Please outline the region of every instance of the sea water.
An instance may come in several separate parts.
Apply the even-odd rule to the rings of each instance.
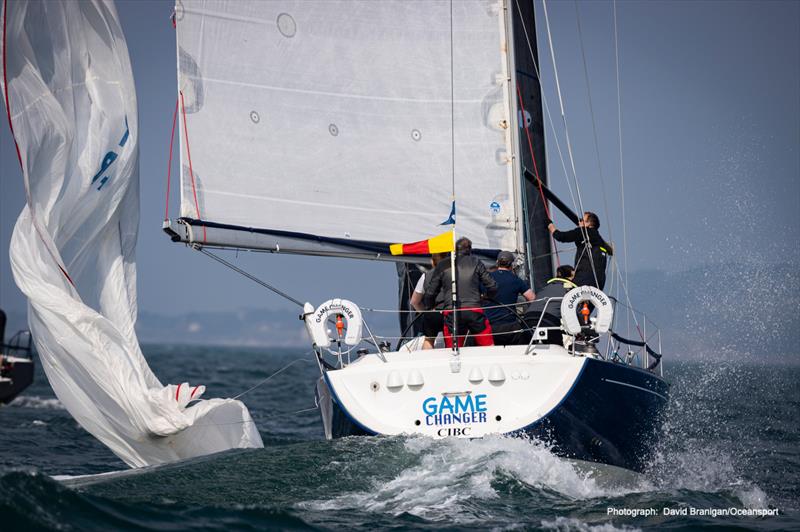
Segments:
[[[52,393],[41,370],[25,395],[0,411],[0,530],[211,529],[478,529],[619,530],[655,528],[671,530],[729,526],[760,530],[800,529],[800,426],[800,367],[714,359],[703,362],[670,362],[664,375],[673,385],[663,438],[646,475],[625,475],[554,456],[545,442],[497,437],[471,440],[412,437],[354,437],[328,442],[323,439],[313,391],[318,371],[310,354],[301,350],[145,346],[145,355],[163,382],[206,383],[208,396],[231,396],[241,393],[299,357],[305,359],[243,396],[263,436],[265,449],[232,451],[177,464],[132,471],[76,424]]]

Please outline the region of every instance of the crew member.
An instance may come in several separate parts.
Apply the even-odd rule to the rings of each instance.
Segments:
[[[497,291],[497,285],[482,262],[471,254],[472,244],[468,238],[462,237],[456,243],[455,250],[456,254],[457,288],[457,301],[456,299],[458,345],[462,346],[467,333],[474,339],[476,344],[482,346],[493,345],[491,327],[481,308],[481,285],[483,285],[486,296],[493,298]],[[451,260],[442,260],[437,265],[426,284],[423,302],[426,309],[433,308],[437,300],[442,300],[445,309],[444,313],[445,319],[444,336],[446,347],[452,347],[453,314],[452,279]]]
[[[562,298],[571,290],[577,286],[572,280],[576,274],[572,266],[563,265],[557,268],[556,277],[549,279],[546,285],[537,294],[537,299],[530,304],[526,310],[523,319],[530,330],[539,327],[549,327],[556,328],[560,326],[561,318],[561,308]],[[551,329],[548,332],[547,343],[561,345],[563,336],[561,330]],[[521,338],[518,343],[526,343],[530,341],[530,334]]]
[[[436,338],[443,329],[444,325],[444,318],[441,312],[444,309],[443,300],[437,299],[434,304],[433,309],[426,311],[423,303],[424,285],[430,271],[422,274],[415,287],[410,302],[411,306],[418,312],[424,312],[422,319],[424,339],[422,349],[433,349]],[[432,268],[436,267],[438,263],[447,258],[447,253],[434,253],[431,258],[431,264]]]
[[[497,294],[491,299],[484,296],[484,312],[490,323],[494,336],[495,344],[506,345],[505,339],[512,335],[511,331],[520,326],[521,322],[517,319],[516,305],[520,295],[527,301],[533,301],[535,296],[529,285],[517,276],[512,270],[514,255],[508,251],[502,251],[497,255],[496,269],[489,273],[497,284]]]
[[[526,310],[525,314],[527,323],[531,321],[529,318],[534,317],[538,320],[539,315],[543,312],[554,317],[556,324],[561,317],[561,299],[550,300],[553,298],[561,298],[572,289],[578,287],[573,281],[575,275],[575,271],[573,267],[569,265],[562,265],[557,268],[556,277],[549,279],[544,287],[540,290],[535,301],[530,304]]]
[[[613,254],[613,249],[602,237],[599,232],[600,223],[597,215],[587,211],[579,222],[577,228],[564,232],[557,230],[553,222],[548,220],[548,228],[554,239],[560,242],[571,242],[576,244],[575,267],[575,275],[573,281],[577,286],[588,285],[594,286],[602,290],[606,279],[607,256]]]

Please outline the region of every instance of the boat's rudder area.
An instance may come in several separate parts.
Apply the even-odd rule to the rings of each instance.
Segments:
[[[461,352],[461,369],[457,373],[451,370],[449,350],[380,353],[366,355],[344,368],[326,370],[316,388],[327,438],[361,434],[424,434],[435,438],[452,437],[474,438],[494,433],[514,433],[532,425],[557,408],[568,397],[588,359],[570,356],[561,346],[545,345],[533,349],[527,346],[503,346],[464,348]]]

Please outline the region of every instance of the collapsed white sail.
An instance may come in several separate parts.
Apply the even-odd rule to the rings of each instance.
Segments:
[[[28,200],[15,226],[9,253],[15,282],[29,299],[29,323],[43,367],[55,392],[75,419],[130,466],[144,466],[197,456],[236,447],[261,447],[262,441],[246,407],[241,402],[228,399],[201,400],[187,408],[188,403],[201,397],[204,386],[162,385],[145,362],[134,329],[137,312],[135,250],[138,222],[138,130],[136,96],[126,44],[112,0],[3,2],[3,91],[20,156]]]
[[[212,0],[181,0],[176,6],[180,90],[182,95],[181,160],[181,216],[195,224],[188,240],[209,244],[352,255],[365,251],[387,253],[387,243],[418,241],[439,232],[438,225],[448,217],[455,193],[459,234],[470,236],[476,249],[520,249],[519,198],[512,172],[510,103],[505,11],[496,0],[475,0],[412,2],[397,0],[365,1],[312,0],[259,2]]]

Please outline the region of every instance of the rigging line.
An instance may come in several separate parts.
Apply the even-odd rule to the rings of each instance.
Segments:
[[[169,221],[169,201],[170,193],[171,173],[173,154],[174,139],[177,119],[179,102],[179,97],[176,97],[175,109],[173,114],[172,133],[171,131],[167,177],[166,195],[165,208],[165,216],[164,220],[165,222]]]
[[[451,109],[451,160],[452,182],[452,194],[454,203],[456,198],[455,189],[455,144],[454,121],[454,52],[453,19],[453,0],[450,0],[450,85],[451,93],[450,97]]]
[[[578,4],[577,0],[574,0],[578,33],[584,73],[586,81],[587,95],[591,119],[595,151],[598,167],[599,176],[601,184],[601,189],[606,219],[608,223],[609,240],[613,241],[611,226],[610,210],[609,210],[603,171],[600,157],[595,115],[593,107],[592,94],[583,38]]]
[[[573,192],[569,177],[569,173],[566,166],[556,130],[555,125],[547,100],[542,89],[542,100],[551,128],[556,145],[568,190],[574,207],[581,212],[583,212],[582,203],[579,205]],[[517,3],[518,12],[523,23],[522,26],[529,52],[539,84],[541,91],[541,74],[535,59],[530,38],[522,16],[521,9]],[[577,177],[570,150],[570,158],[573,171],[573,177],[578,195],[578,200],[580,200],[580,194]],[[547,25],[551,56],[555,68],[555,60],[549,28],[549,21]],[[592,271],[596,284],[598,284],[597,277],[593,260],[590,260]],[[584,237],[585,242],[589,243],[588,234],[588,230],[584,228],[580,228]],[[562,118],[564,118],[565,129],[568,145],[570,148],[568,132],[566,128],[566,121],[562,111]],[[560,85],[559,86],[559,99],[561,98]],[[547,21],[546,6],[545,8],[545,16]],[[556,80],[557,82],[557,70],[555,70]]]
[[[539,191],[547,218],[551,219],[550,211],[542,187],[542,181],[539,175],[535,154],[533,150],[531,135],[527,126],[523,128],[526,134],[530,154],[534,169]],[[525,110],[519,82],[517,82],[517,93],[523,121],[525,121]],[[558,266],[561,266],[556,242],[554,237],[550,234],[550,240],[552,244]]]
[[[289,363],[267,377],[250,388],[232,398],[235,400],[238,399],[248,393],[263,385],[271,379],[284,371],[295,364],[299,362],[312,362],[304,358],[298,358]]]
[[[315,407],[306,408],[294,411],[283,411],[271,412],[269,415],[259,416],[259,419],[268,419],[281,416],[293,415],[316,410],[320,407],[314,406]],[[212,423],[206,424],[207,423],[191,425],[194,427],[211,427],[255,423],[255,420],[251,419],[245,420],[240,420],[232,422],[222,423]]]
[[[625,272],[626,295],[627,293],[628,271],[628,255],[625,200],[624,183],[623,151],[621,117],[621,90],[619,74],[618,32],[617,27],[617,21],[616,0],[612,2],[613,8],[614,41],[615,47],[615,61],[617,92],[618,115],[619,151],[620,179],[621,209],[622,213],[623,249],[623,257]]]
[[[3,90],[9,128],[13,139],[20,166],[25,184],[26,198],[26,203],[30,212],[32,225],[47,251],[61,272],[72,286],[77,290],[76,286],[66,269],[66,265],[62,265],[62,260],[59,253],[53,249],[54,244],[51,239],[45,239],[43,235],[45,231],[36,215],[36,211],[33,207],[32,197],[30,192],[29,179],[24,168],[20,150],[14,130],[9,100],[9,88],[7,74],[7,54],[8,48],[6,39],[7,31],[8,6],[7,0],[3,0],[2,13],[2,50]]]
[[[556,86],[561,115],[564,128],[567,151],[573,176],[574,176],[578,202],[581,212],[585,211],[584,210],[578,182],[577,175],[568,127],[566,119],[562,93],[560,88],[560,84],[551,33],[546,3],[546,0],[542,0],[543,10],[545,17],[545,22],[550,53],[554,71],[554,79]]]
[[[183,92],[181,90],[179,93],[183,118],[183,125],[186,148],[193,194],[196,210],[197,219],[202,219],[199,209],[199,205],[196,192],[196,188],[194,176],[190,151],[187,122]],[[206,226],[203,224],[203,243],[206,243]]]
[[[527,47],[529,52],[541,93],[542,101],[551,129],[567,185],[567,188],[575,210],[578,210],[578,205],[569,178],[569,173],[567,169],[564,157],[558,137],[548,102],[541,84],[541,77],[539,67],[534,55],[530,37],[522,16],[522,12],[518,2],[516,2],[517,9],[522,23],[523,32],[525,36]]]
[[[618,266],[617,271],[620,278],[620,284],[624,293],[627,304],[628,312],[632,317],[639,335],[642,340],[645,340],[641,330],[632,305],[627,287],[627,283],[623,282],[622,276]]]
[[[554,76],[563,124],[568,154],[574,178],[576,191],[581,213],[586,212],[583,206],[582,199],[580,191],[568,127],[565,115],[565,111],[558,73],[557,66],[546,4],[546,0],[542,0],[543,10],[550,53],[554,71]],[[595,267],[589,234],[587,228],[579,224],[579,228],[584,238],[584,248],[589,250],[589,257],[595,282],[599,287],[599,283]]]
[[[292,297],[275,287],[261,280],[222,258],[208,251],[201,246],[193,246],[193,248],[208,256],[240,274],[262,286],[270,290],[276,294],[294,303],[302,308],[304,307],[304,303]]]

